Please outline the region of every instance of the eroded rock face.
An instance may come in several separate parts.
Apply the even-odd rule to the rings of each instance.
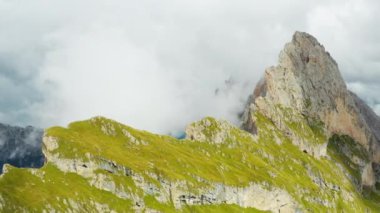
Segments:
[[[372,133],[375,138],[376,143],[372,143],[372,146],[373,158],[376,163],[380,162],[380,145],[379,147],[380,141],[380,117],[361,99],[355,94],[351,92],[350,93],[354,100],[356,106],[360,113],[360,115],[372,132]]]
[[[313,121],[320,123],[326,137],[324,143],[327,143],[328,138],[333,134],[348,135],[363,146],[370,154],[371,160],[376,163],[380,162],[380,155],[378,141],[380,129],[380,123],[378,117],[374,115],[371,109],[355,95],[348,91],[337,64],[335,61],[320,43],[312,36],[306,33],[300,32],[296,32],[293,37],[292,41],[286,44],[279,57],[279,64],[274,67],[270,67],[266,69],[264,77],[258,84],[246,109],[243,119],[243,128],[253,133],[255,123],[254,116],[255,112],[259,112],[272,120],[278,128],[288,133],[289,137],[299,146],[307,152],[318,153],[316,156],[325,155],[324,146],[319,146],[308,145],[308,141],[299,136],[293,129],[289,128],[289,123],[302,123],[302,120]],[[292,109],[291,115],[275,109],[279,107],[287,109]],[[371,173],[366,166],[365,174],[371,174]],[[367,176],[362,179],[367,180]]]

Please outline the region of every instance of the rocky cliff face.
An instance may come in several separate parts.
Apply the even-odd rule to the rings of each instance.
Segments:
[[[368,105],[355,94],[351,92],[350,93],[354,100],[355,104],[355,105],[359,111],[360,114],[362,118],[371,130],[373,134],[377,141],[378,142],[380,142],[380,118]]]
[[[248,105],[245,113],[243,127],[250,132],[255,133],[255,123],[254,116],[255,112],[260,112],[272,120],[276,126],[286,132],[296,145],[307,152],[317,157],[326,156],[326,146],[330,137],[335,134],[350,136],[367,151],[371,162],[376,164],[380,161],[379,136],[380,128],[378,119],[371,109],[355,95],[348,91],[336,62],[319,42],[309,34],[296,31],[291,42],[286,44],[279,57],[279,62],[277,66],[266,69],[264,77],[257,86]],[[309,140],[303,136],[305,132],[304,125],[319,129],[320,133],[326,137],[321,137],[318,144],[311,144]],[[363,185],[373,185],[373,181],[365,181],[374,177],[366,177],[374,173],[366,171],[363,180]],[[367,166],[365,171],[372,170],[372,166]],[[366,165],[359,165],[363,171]]]
[[[17,167],[30,167],[37,168],[43,166],[44,159],[41,148],[43,131],[39,129],[29,126],[25,128],[17,127],[13,127],[8,125],[0,124],[0,175],[2,171],[3,164],[7,163]]]

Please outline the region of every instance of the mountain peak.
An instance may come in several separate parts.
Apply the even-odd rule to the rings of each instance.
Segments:
[[[349,92],[339,70],[338,65],[316,38],[304,32],[295,32],[291,41],[285,45],[279,56],[279,64],[266,69],[263,79],[258,83],[253,94],[250,102],[246,109],[243,123],[243,127],[250,132],[255,133],[255,114],[260,113],[272,120],[278,128],[287,133],[294,143],[307,152],[317,157],[325,156],[329,137],[335,134],[344,135],[348,135],[369,153],[372,153],[372,160],[377,163],[380,159],[376,153],[379,153],[378,142],[375,136],[373,129],[362,114],[356,103],[356,97]],[[317,125],[326,137],[322,139],[318,145],[310,144],[303,134],[297,131],[306,131],[297,126],[303,123],[309,126],[313,126]],[[298,128],[292,128],[293,123]]]
[[[296,32],[293,36],[292,41],[286,44],[284,48],[280,53],[279,58],[279,64],[273,68],[273,66],[266,69],[264,79],[257,85],[254,99],[259,98],[256,96],[262,96],[267,98],[276,104],[281,104],[296,109],[301,112],[307,111],[310,116],[315,117],[322,116],[321,114],[336,107],[339,98],[343,102],[353,106],[353,102],[350,98],[344,81],[341,75],[337,64],[335,61],[320,43],[312,36],[306,33],[300,32]]]
[[[281,51],[279,59],[279,66],[290,69],[298,73],[305,72],[310,75],[320,75],[320,72],[324,73],[324,71],[337,72],[338,70],[338,66],[336,62],[325,49],[323,45],[319,43],[317,39],[311,35],[303,32],[295,32],[293,36],[292,41],[286,44],[283,50]]]
[[[292,42],[297,42],[301,43],[307,41],[314,45],[312,46],[321,45],[315,37],[310,34],[309,34],[305,32],[296,31],[293,35]]]

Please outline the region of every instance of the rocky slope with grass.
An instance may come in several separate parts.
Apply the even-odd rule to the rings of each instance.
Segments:
[[[372,118],[371,110],[364,103],[347,91],[336,64],[313,37],[303,33],[296,33],[291,43],[287,44],[280,56],[280,66],[267,69],[264,80],[257,87],[246,110],[243,126],[248,132],[227,122],[208,117],[189,125],[186,129],[186,138],[181,140],[169,136],[153,134],[133,128],[103,117],[95,117],[91,119],[72,123],[67,127],[52,127],[46,130],[43,139],[43,151],[47,161],[41,169],[22,169],[5,164],[4,174],[0,176],[0,211],[6,212],[219,212],[376,212],[380,207],[380,197],[376,187],[376,133],[377,118]],[[323,74],[316,72],[325,69]]]

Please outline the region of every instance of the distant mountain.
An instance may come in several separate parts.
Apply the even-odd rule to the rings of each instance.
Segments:
[[[0,211],[5,212],[263,212],[380,212],[380,182],[379,119],[367,105],[347,89],[334,59],[314,37],[306,33],[296,32],[280,54],[279,65],[266,69],[264,77],[257,85],[243,114],[242,129],[227,122],[208,117],[189,125],[186,129],[186,138],[182,139],[141,131],[103,117],[95,117],[88,120],[71,123],[68,127],[52,127],[46,130],[43,137],[43,151],[47,161],[41,169],[22,169],[4,164],[4,174],[0,176]]]
[[[42,142],[43,130],[39,129],[29,126],[25,128],[9,126],[10,125],[0,124],[0,173],[2,173],[3,164],[7,163],[17,167],[23,167],[38,168],[42,166],[44,162],[44,157],[42,151]]]

